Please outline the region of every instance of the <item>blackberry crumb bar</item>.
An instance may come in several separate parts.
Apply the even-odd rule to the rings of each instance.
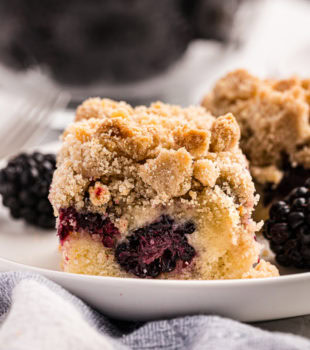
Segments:
[[[247,168],[247,162],[238,146],[239,128],[233,116],[228,114],[216,119],[200,107],[183,108],[157,102],[148,107],[141,106],[134,108],[124,102],[117,102],[106,99],[93,98],[86,101],[77,109],[76,120],[64,133],[62,149],[59,154],[50,193],[50,199],[58,219],[58,230],[63,270],[68,272],[108,276],[173,279],[223,279],[265,277],[278,275],[277,269],[269,263],[259,259],[260,245],[254,237],[259,227],[250,217],[257,200],[253,183]]]
[[[310,173],[310,127],[309,123],[310,109],[310,80],[304,80],[294,77],[284,80],[262,80],[253,76],[244,70],[237,70],[228,74],[218,81],[211,93],[204,98],[202,105],[217,117],[228,112],[233,113],[239,123],[241,131],[241,140],[240,145],[250,164],[250,170],[262,199],[259,212],[260,218],[266,218],[269,204],[276,200],[283,199],[293,188],[303,185]]]

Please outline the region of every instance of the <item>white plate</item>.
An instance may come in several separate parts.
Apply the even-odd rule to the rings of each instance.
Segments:
[[[310,310],[309,296],[310,292],[310,273],[299,273],[273,278],[250,280],[196,281],[149,280],[91,276],[72,274],[61,272],[59,268],[59,254],[57,250],[58,242],[55,231],[45,232],[26,225],[19,221],[12,221],[8,216],[6,209],[0,207],[0,271],[25,270],[39,273],[61,285],[107,315],[112,317],[130,320],[142,320],[200,313],[217,314],[245,321],[256,321],[276,319],[309,314]],[[54,144],[48,150],[56,148]]]

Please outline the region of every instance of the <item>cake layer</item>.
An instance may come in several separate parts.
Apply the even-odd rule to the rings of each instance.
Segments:
[[[107,246],[105,242],[106,236],[110,237],[109,222],[105,217],[102,221],[107,223],[108,229],[104,230],[100,224],[98,230],[90,232],[86,229],[80,229],[78,224],[74,225],[77,231],[71,231],[61,240],[60,249],[62,253],[62,264],[64,271],[68,272],[106,276],[151,278],[196,279],[254,278],[278,275],[277,268],[257,258],[261,247],[252,236],[239,237],[238,232],[235,237],[236,243],[232,238],[229,223],[219,222],[220,218],[216,219],[217,224],[212,223],[214,217],[210,214],[197,218],[193,217],[193,221],[184,221],[180,224],[170,216],[164,215],[158,218],[158,220],[142,227],[124,237],[117,234],[113,246]],[[223,227],[223,233],[218,231],[217,227]],[[197,227],[193,222],[200,223]]]

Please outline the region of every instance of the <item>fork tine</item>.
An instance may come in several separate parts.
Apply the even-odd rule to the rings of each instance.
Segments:
[[[32,108],[30,104],[26,102],[22,107],[22,108],[15,113],[10,119],[10,121],[2,131],[0,135],[1,145],[1,155],[11,153],[11,149],[14,148],[14,142],[19,142],[16,138],[18,130],[22,130],[26,127],[28,119],[26,118],[21,119],[16,117],[20,115],[21,110],[25,112],[27,112],[27,115],[30,115]]]
[[[30,113],[31,118],[26,125],[24,129],[20,128],[17,130],[16,134],[16,138],[14,137],[11,138],[12,142],[14,141],[14,149],[18,149],[23,148],[24,145],[27,141],[32,135],[37,127],[36,124],[39,124],[41,120],[40,116],[43,115],[43,111],[45,111],[45,106],[43,109],[39,110],[37,108],[31,111],[31,115]]]
[[[69,95],[61,92],[55,84],[40,71],[34,70],[19,74],[8,69],[0,64],[0,74],[1,80],[6,82],[0,102],[2,108],[1,111],[5,124],[0,126],[0,157],[6,156],[10,153],[14,153],[23,147],[33,145],[35,139],[37,140],[40,135],[46,132],[51,117],[51,113],[54,109],[66,106],[69,99]]]
[[[50,105],[46,110],[44,114],[40,117],[41,122],[37,124],[38,126],[31,136],[25,143],[24,148],[27,148],[32,146],[34,140],[38,140],[40,134],[43,136],[44,133],[49,124],[53,114],[50,112],[60,106],[66,105],[68,103],[69,99],[70,98],[68,94],[64,92],[59,92],[55,97]]]
[[[34,140],[34,137],[41,125],[42,121],[44,122],[44,126],[48,121],[43,120],[45,118],[47,119],[50,114],[50,111],[58,104],[62,102],[60,98],[60,94],[55,95],[50,95],[45,97],[45,99],[39,99],[40,103],[38,104],[36,99],[36,104],[28,105],[25,110],[18,111],[18,119],[14,122],[18,121],[18,126],[13,129],[11,124],[11,130],[5,129],[9,131],[6,136],[4,141],[1,146],[4,151],[1,152],[7,154],[9,153],[12,154],[17,150],[30,143],[30,139]]]
[[[27,148],[27,145],[31,144],[32,140],[36,138],[40,130],[42,130],[43,125],[42,121],[43,121],[45,126],[45,119],[47,119],[50,114],[50,112],[52,108],[52,106],[48,107],[47,106],[40,110],[37,110],[37,113],[34,115],[36,116],[32,129],[29,130],[28,135],[25,135],[21,141],[20,143],[21,145],[20,149],[21,148]]]
[[[2,128],[0,131],[0,140],[4,140],[2,139],[7,135],[8,131],[8,130],[12,130],[16,125],[16,116],[19,112],[19,111],[24,109],[25,107],[26,109],[29,104],[30,103],[26,100],[21,100],[23,101],[18,101],[16,105],[10,110],[5,112],[8,118],[6,118],[7,122]]]
[[[37,108],[42,108],[42,102],[35,109],[33,108],[34,104],[29,103],[29,101],[22,107],[24,108],[20,110],[15,114],[15,118],[12,118],[12,122],[6,127],[4,131],[6,133],[5,137],[2,132],[2,138],[1,145],[2,153],[6,154],[11,153],[20,146],[22,140],[25,136],[29,135],[33,127],[32,122],[34,117],[34,113]]]

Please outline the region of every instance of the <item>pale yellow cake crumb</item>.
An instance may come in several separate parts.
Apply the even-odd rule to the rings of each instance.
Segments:
[[[276,267],[269,262],[264,261],[266,260],[261,260],[257,265],[248,272],[243,275],[243,278],[257,278],[274,277],[279,276],[279,273]]]

